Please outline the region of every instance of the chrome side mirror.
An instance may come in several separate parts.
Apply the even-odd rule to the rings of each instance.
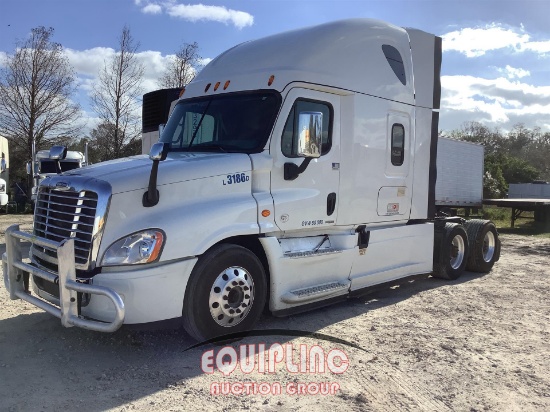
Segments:
[[[312,158],[317,158],[321,156],[322,140],[322,134],[323,114],[320,112],[302,112],[299,114],[298,125],[298,134],[299,132],[298,140],[297,155],[301,157]]]
[[[168,143],[159,142],[154,144],[153,144],[150,150],[149,156],[150,160],[155,161],[155,160],[160,161],[164,161],[166,158],[168,151],[169,147]]]

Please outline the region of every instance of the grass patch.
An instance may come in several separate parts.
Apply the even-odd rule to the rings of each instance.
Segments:
[[[512,234],[533,236],[550,239],[550,229],[549,225],[545,225],[539,222],[536,222],[532,219],[528,219],[521,217],[515,220],[515,228],[512,228],[510,224],[510,220],[505,220],[493,221],[498,229],[499,233],[504,234]]]
[[[485,206],[480,210],[470,217],[475,218],[481,218],[490,220],[494,222],[500,234],[512,234],[530,236],[534,236],[544,238],[550,238],[550,223],[535,222],[533,212],[522,212],[522,216],[515,220],[514,228],[511,227],[511,208],[501,208],[494,206]],[[457,213],[461,216],[465,216],[463,209],[459,209]]]

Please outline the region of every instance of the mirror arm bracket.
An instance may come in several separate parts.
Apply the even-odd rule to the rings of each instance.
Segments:
[[[288,162],[284,164],[284,180],[295,180],[300,174],[304,172],[313,158],[311,157],[306,157],[303,161],[299,166],[293,163]]]
[[[149,181],[148,190],[143,194],[142,203],[144,207],[152,207],[159,203],[160,195],[158,189],[156,188],[157,184],[157,180],[159,160],[153,160],[153,163],[152,167]]]
[[[160,194],[157,188],[157,183],[158,169],[160,161],[164,161],[167,156],[168,150],[170,145],[166,143],[157,142],[159,143],[155,143],[151,149],[149,157],[152,161],[151,173],[149,178],[149,182],[148,189],[143,195],[142,199],[142,203],[143,207],[152,207],[158,204],[160,198]]]

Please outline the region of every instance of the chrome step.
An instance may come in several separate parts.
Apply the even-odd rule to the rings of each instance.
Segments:
[[[288,252],[284,254],[285,259],[286,258],[304,258],[323,255],[342,253],[342,250],[330,248],[324,248],[326,249],[321,249],[314,251],[310,251]]]
[[[291,291],[286,293],[281,296],[281,301],[291,304],[302,303],[323,298],[349,290],[349,283],[345,283],[339,281],[335,282],[331,282]]]

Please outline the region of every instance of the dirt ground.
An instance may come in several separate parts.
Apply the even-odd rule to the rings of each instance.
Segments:
[[[347,356],[350,364],[342,374],[334,374],[328,369],[291,373],[282,361],[274,373],[262,373],[257,368],[247,375],[238,367],[226,376],[220,370],[205,374],[200,366],[205,352],[211,349],[215,355],[222,350],[221,346],[206,345],[186,350],[195,343],[180,330],[137,331],[124,328],[113,334],[102,334],[73,328],[65,329],[57,319],[22,301],[11,301],[1,281],[0,292],[0,411],[121,410],[176,411],[195,410],[267,410],[320,411],[348,410],[387,411],[407,410],[418,411],[542,411],[550,409],[550,240],[525,236],[503,235],[502,258],[488,275],[467,273],[457,281],[448,282],[431,278],[421,279],[311,312],[286,318],[262,317],[259,330],[284,329],[311,331],[348,341],[358,348],[321,337],[259,336],[228,344],[238,352],[240,344],[292,345],[294,360],[300,355],[300,345],[308,350],[317,345],[327,354],[336,348]],[[23,229],[31,229],[31,216],[1,215],[0,220],[0,247],[5,250],[3,235],[7,225],[20,222]],[[314,394],[317,382],[333,384],[333,394]],[[217,384],[231,388],[248,394],[211,394]]]

